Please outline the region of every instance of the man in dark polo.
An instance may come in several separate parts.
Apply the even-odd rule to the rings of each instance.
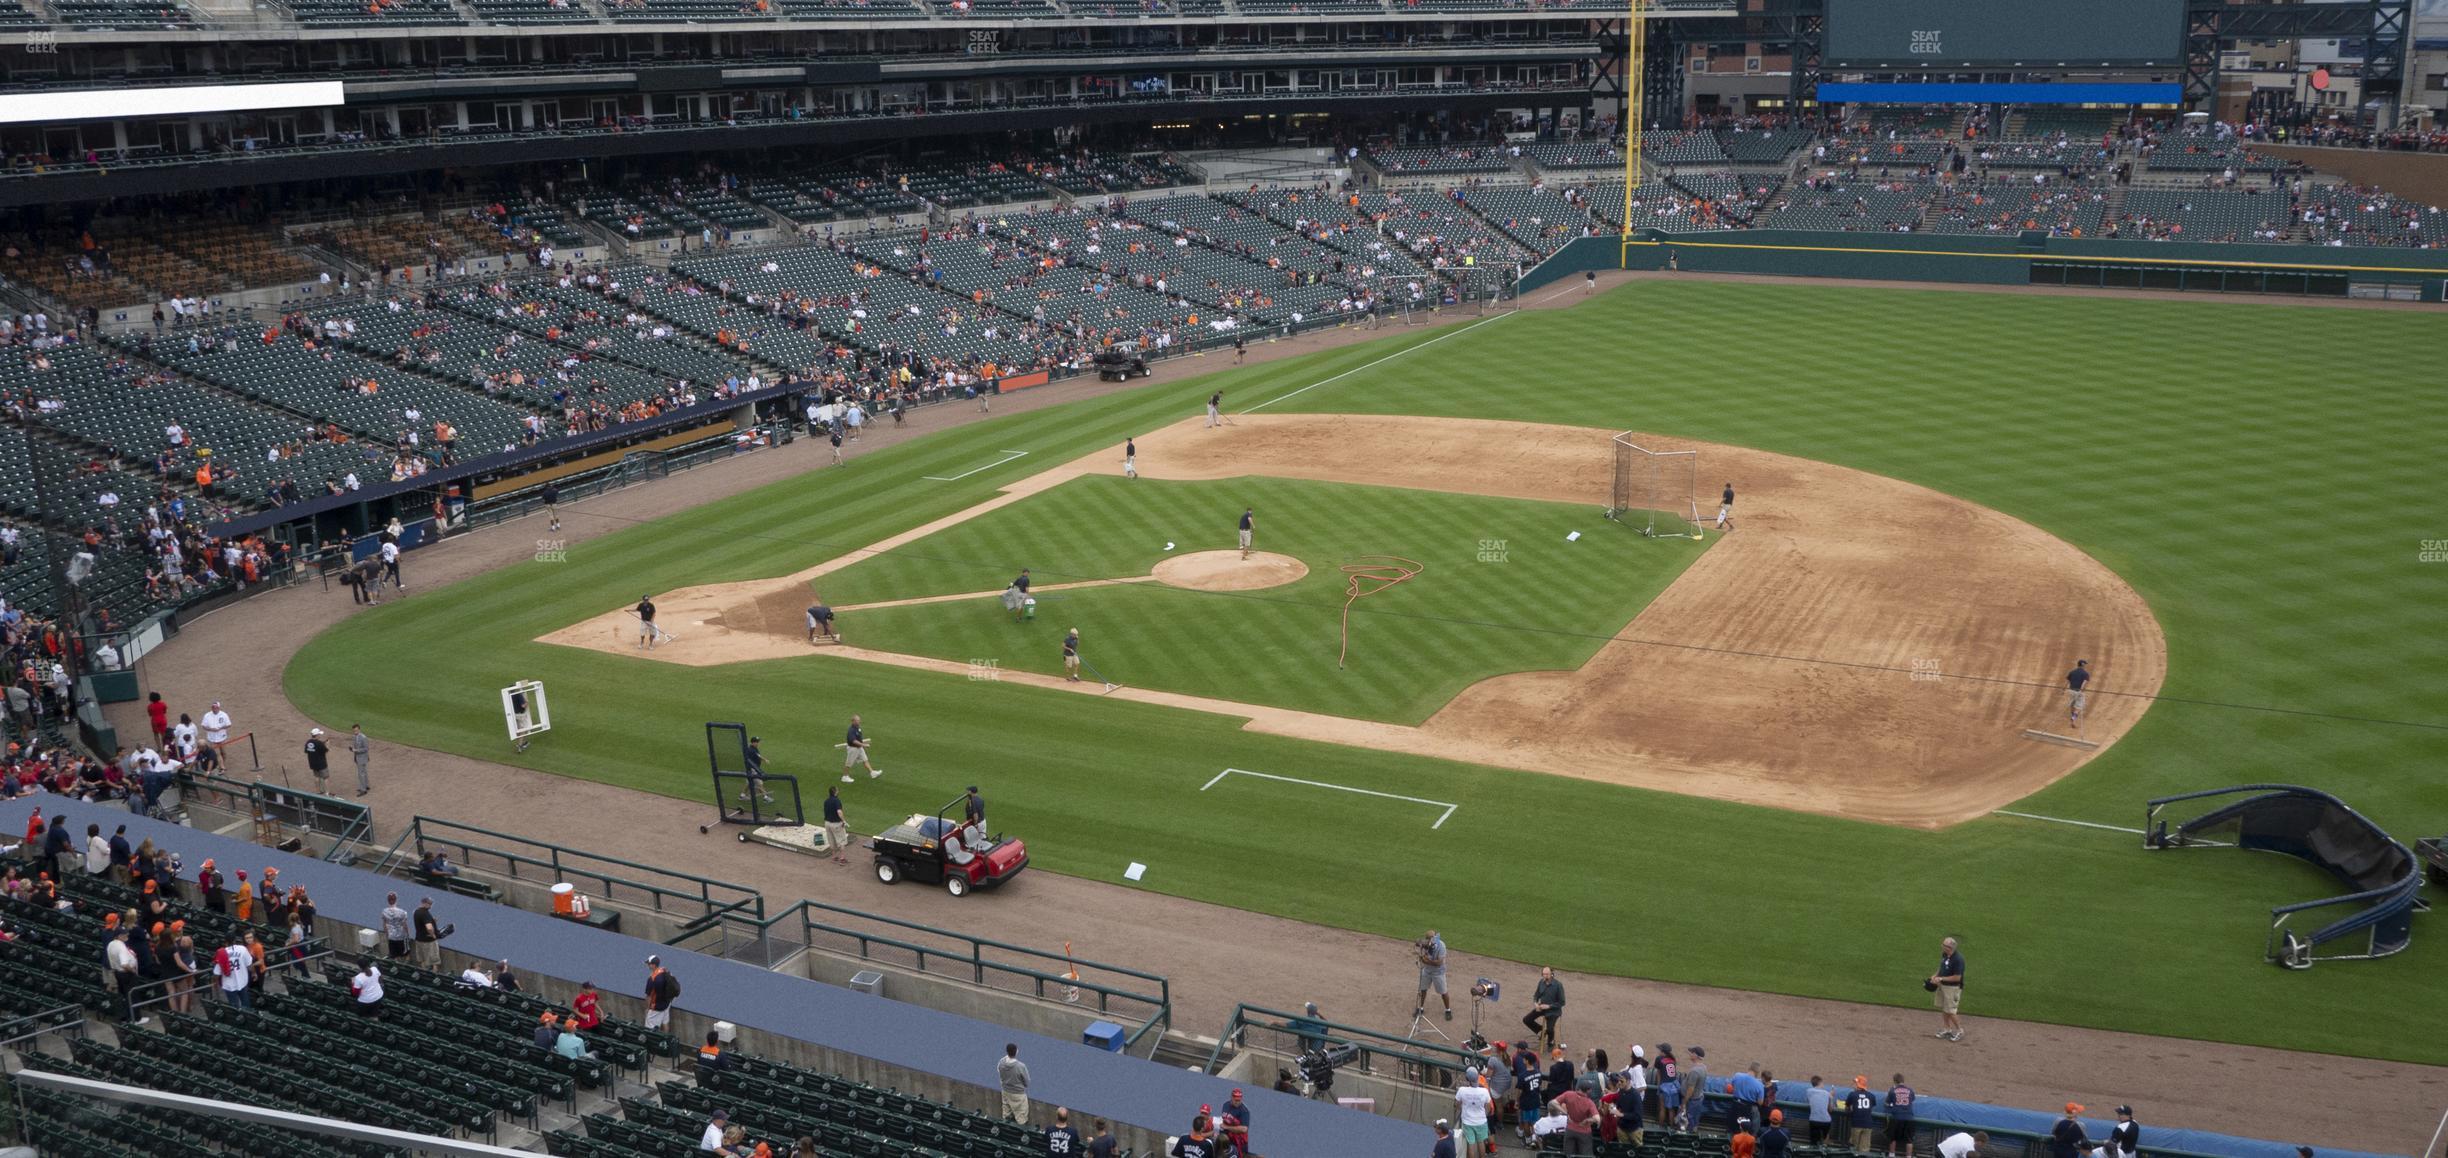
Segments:
[[[1948,937],[1942,940],[1942,959],[1937,971],[1927,980],[1932,988],[1934,1004],[1942,1016],[1942,1028],[1935,1036],[1944,1040],[1960,1042],[1964,1036],[1959,1016],[1960,999],[1965,980],[1965,963],[1958,950],[1956,938]]]

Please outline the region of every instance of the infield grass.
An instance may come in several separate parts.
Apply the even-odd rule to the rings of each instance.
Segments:
[[[2171,646],[2165,697],[2112,752],[2017,808],[2106,824],[2139,825],[2146,796],[2267,779],[2329,788],[2404,839],[2448,830],[2448,651],[2437,644],[2448,564],[2418,562],[2425,541],[2448,538],[2437,460],[2448,421],[2448,328],[2432,313],[1809,286],[1639,282],[1567,311],[1529,313],[1255,366],[949,432],[572,548],[567,565],[516,567],[352,618],[311,643],[286,672],[290,696],[325,723],[363,719],[377,737],[503,759],[494,687],[527,676],[552,686],[557,730],[519,763],[695,799],[704,795],[702,720],[755,722],[782,770],[822,764],[842,717],[864,710],[890,776],[857,789],[866,816],[932,807],[979,780],[1042,868],[1112,881],[1133,858],[1151,866],[1143,888],[1405,938],[1434,925],[1455,945],[1568,968],[1918,1007],[1939,935],[1961,935],[1979,977],[1966,1012],[2448,1064],[2448,930],[2418,919],[2413,948],[2394,958],[2287,973],[2259,961],[2267,907],[2333,891],[2296,861],[2226,852],[2143,853],[2131,835],[2004,818],[1921,832],[1245,733],[1235,719],[871,665],[796,660],[692,670],[525,641],[655,588],[783,574],[975,503],[1032,467],[1009,466],[938,484],[1013,447],[1056,462],[1186,416],[1218,386],[1236,409],[1354,370],[1275,409],[1473,415],[1636,430],[1747,445],[1895,476],[1992,506],[2062,536],[2119,571],[2151,602]],[[1227,766],[1458,804],[1441,830],[1420,805],[1239,778],[1198,790]],[[1264,638],[1226,636],[1224,658],[1262,668]],[[1195,824],[1227,790],[1245,824]]]
[[[1576,669],[1700,555],[1704,542],[1636,539],[1585,506],[1272,478],[1187,482],[1092,476],[1074,480],[826,577],[820,587],[832,604],[998,589],[1030,561],[1039,611],[1034,621],[1015,622],[995,597],[845,613],[840,628],[864,647],[956,660],[990,660],[1001,668],[1060,676],[1062,633],[1079,627],[1088,674],[1135,686],[1343,716],[1417,724],[1473,682],[1512,671]],[[1260,513],[1257,548],[1301,559],[1308,575],[1283,587],[1241,592],[1194,591],[1150,583],[1046,591],[1045,585],[1146,575],[1170,553],[1231,547],[1238,513],[1247,505]],[[1350,662],[1342,655],[1345,566],[1364,555],[1396,555],[1422,565],[1415,577],[1352,602]]]

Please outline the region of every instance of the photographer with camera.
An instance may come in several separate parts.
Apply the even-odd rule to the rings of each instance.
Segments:
[[[1446,947],[1437,930],[1431,929],[1414,945],[1419,965],[1419,989],[1415,1003],[1414,1020],[1425,1017],[1425,998],[1431,990],[1438,995],[1443,1004],[1443,1019],[1449,1022],[1453,1020],[1453,1012],[1448,991],[1446,964],[1447,958]]]

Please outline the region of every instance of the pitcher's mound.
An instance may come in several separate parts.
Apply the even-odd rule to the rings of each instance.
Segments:
[[[1269,552],[1253,552],[1247,560],[1242,559],[1238,549],[1189,553],[1161,560],[1153,569],[1154,578],[1167,585],[1189,589],[1216,591],[1242,591],[1269,588],[1293,583],[1308,574],[1307,566],[1297,558]]]

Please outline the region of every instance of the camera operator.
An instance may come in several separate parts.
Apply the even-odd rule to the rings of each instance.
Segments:
[[[1438,995],[1443,1004],[1443,1019],[1449,1022],[1453,1020],[1453,1012],[1448,991],[1446,963],[1447,959],[1446,947],[1437,930],[1431,929],[1414,945],[1419,965],[1419,986],[1414,1015],[1415,1020],[1425,1016],[1425,998],[1431,990]]]
[[[1530,1010],[1521,1020],[1526,1029],[1541,1035],[1547,1048],[1555,1047],[1557,1030],[1565,1004],[1564,988],[1551,967],[1542,967]]]

